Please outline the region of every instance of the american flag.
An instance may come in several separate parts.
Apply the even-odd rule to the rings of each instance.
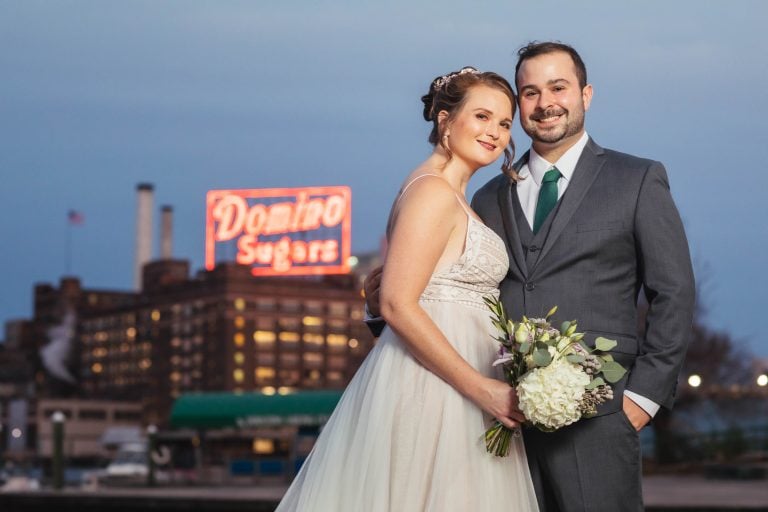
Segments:
[[[84,223],[84,217],[82,213],[78,211],[74,210],[68,210],[68,220],[69,224],[74,225],[80,225]]]

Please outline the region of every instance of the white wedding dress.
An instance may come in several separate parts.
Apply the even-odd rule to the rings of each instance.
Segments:
[[[486,452],[483,434],[493,421],[473,403],[418,362],[392,330],[386,327],[377,343],[353,378],[303,466],[275,512],[361,512],[433,512],[538,511],[521,438],[514,438],[509,456],[502,459]],[[468,213],[465,249],[459,260],[447,269],[433,274],[420,299],[421,305],[459,353],[476,369],[487,376],[498,376],[492,365],[497,348],[494,329],[483,296],[498,295],[498,285],[508,270],[508,257],[503,241],[490,229]]]

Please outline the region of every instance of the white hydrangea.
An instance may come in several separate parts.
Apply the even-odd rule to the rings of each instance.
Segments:
[[[585,392],[585,387],[591,380],[579,365],[570,363],[564,358],[558,358],[544,368],[536,368],[524,375],[517,387],[520,408],[525,415],[527,419],[548,429],[557,429],[575,422],[581,418],[580,402]]]

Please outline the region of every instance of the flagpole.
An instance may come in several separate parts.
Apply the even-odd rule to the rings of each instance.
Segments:
[[[72,257],[71,252],[71,241],[72,223],[68,218],[67,222],[66,237],[65,272],[65,276],[69,276],[71,271],[71,261]]]

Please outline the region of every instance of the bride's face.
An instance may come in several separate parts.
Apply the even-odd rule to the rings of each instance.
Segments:
[[[500,90],[483,85],[478,85],[471,88],[467,93],[467,98],[457,115],[450,121],[446,132],[448,136],[448,146],[453,154],[453,158],[459,158],[472,168],[479,168],[490,164],[497,160],[510,142],[513,110],[509,97]]]

